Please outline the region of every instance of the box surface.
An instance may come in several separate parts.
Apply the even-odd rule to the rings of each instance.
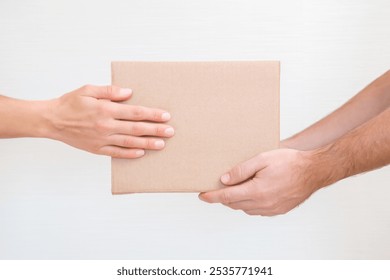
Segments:
[[[119,194],[141,192],[200,192],[221,188],[220,176],[238,163],[248,159],[260,152],[277,148],[279,144],[279,87],[280,81],[279,61],[227,61],[225,62],[112,62],[112,84],[133,89],[133,96],[126,103],[164,109],[171,113],[172,118],[168,123],[175,128],[175,136],[166,140],[166,147],[161,151],[146,151],[146,155],[139,159],[112,159],[112,194]]]

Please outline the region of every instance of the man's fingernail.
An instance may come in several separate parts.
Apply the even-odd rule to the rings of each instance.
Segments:
[[[163,148],[165,146],[165,142],[162,140],[157,140],[154,144],[156,148]]]
[[[143,150],[138,150],[134,153],[138,156],[143,156],[145,153],[145,151]]]
[[[221,181],[224,183],[228,183],[230,179],[230,175],[227,173],[225,174],[221,177]]]
[[[164,133],[166,136],[170,136],[174,135],[174,129],[170,127],[170,128],[165,129]]]
[[[127,96],[132,94],[132,90],[129,88],[122,88],[121,90],[120,88],[119,94],[122,96]]]
[[[164,112],[161,117],[163,121],[166,121],[170,119],[171,117],[169,113],[168,112]]]

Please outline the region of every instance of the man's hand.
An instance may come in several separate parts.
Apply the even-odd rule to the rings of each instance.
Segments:
[[[260,154],[251,159],[236,166],[229,172],[221,177],[221,181],[229,187],[218,190],[199,194],[200,199],[212,203],[222,203],[230,208],[242,210],[251,215],[264,215],[268,216],[286,213],[301,203],[317,190],[350,176],[385,166],[390,164],[390,70],[373,82],[343,106],[331,114],[302,132],[280,143],[280,149]]]
[[[250,215],[254,215],[271,216],[286,213],[300,204],[319,188],[318,182],[321,178],[308,177],[309,172],[307,172],[311,164],[310,153],[291,149],[280,149],[260,154],[236,166],[227,173],[221,177],[221,181],[229,187],[218,190],[199,194],[201,200],[211,203],[221,203],[235,210],[241,210]]]
[[[130,89],[124,89],[114,86],[94,86],[88,85],[53,100],[47,101],[48,112],[45,116],[49,127],[46,131],[46,137],[58,140],[80,149],[99,154],[120,158],[137,158],[143,156],[146,149],[155,150],[163,149],[165,142],[160,137],[172,137],[174,133],[173,127],[160,123],[170,120],[170,114],[164,110],[117,103],[111,101],[123,101],[129,99],[132,93]]]
[[[350,176],[385,166],[390,164],[390,132],[389,128],[390,118],[390,107],[377,116],[333,142],[323,147],[308,151],[301,151],[284,148],[267,152],[260,154],[249,160],[238,165],[221,177],[221,181],[229,187],[218,190],[200,194],[200,199],[212,203],[222,203],[230,208],[242,210],[251,215],[258,215],[271,216],[286,213],[301,203],[317,190]],[[281,146],[286,146],[283,142]]]

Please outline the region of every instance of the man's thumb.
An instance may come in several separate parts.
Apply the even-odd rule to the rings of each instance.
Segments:
[[[226,185],[235,185],[239,183],[243,182],[253,177],[256,173],[256,172],[260,170],[264,164],[259,156],[260,155],[258,155],[254,157],[233,167],[230,171],[221,176],[221,182]]]

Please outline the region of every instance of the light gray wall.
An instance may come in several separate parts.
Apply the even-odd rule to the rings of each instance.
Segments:
[[[304,128],[336,108],[376,77],[390,68],[390,2],[386,0],[270,1],[185,1],[181,0],[153,1],[83,1],[26,1],[1,0],[0,5],[0,92],[13,97],[32,99],[53,98],[87,83],[110,84],[110,60],[240,60],[261,59],[281,60],[281,134],[286,137]],[[0,259],[15,258],[167,259],[207,258],[212,259],[268,258],[273,259],[319,258],[334,259],[349,258],[358,259],[390,257],[390,176],[389,167],[342,181],[317,193],[297,209],[286,215],[272,218],[247,216],[219,205],[209,205],[199,201],[196,194],[141,194],[112,197],[110,193],[110,158],[92,155],[55,142],[39,139],[0,140]]]

